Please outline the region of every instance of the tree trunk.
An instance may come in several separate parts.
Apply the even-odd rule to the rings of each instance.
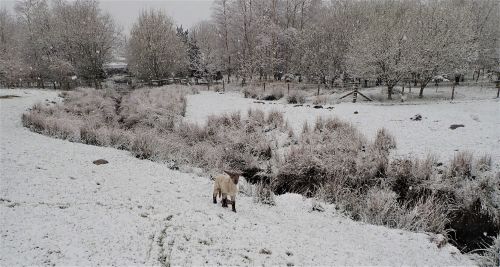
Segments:
[[[419,93],[419,98],[423,98],[423,93],[425,86],[421,85]]]
[[[452,87],[452,91],[451,100],[454,100],[455,88],[455,87],[457,84],[458,83],[454,83]]]
[[[229,65],[227,70],[228,72],[227,81],[228,85],[230,83],[231,69],[230,67],[231,63],[231,56],[229,56],[228,59],[228,65]]]
[[[392,96],[393,86],[388,86],[388,100],[392,100]]]

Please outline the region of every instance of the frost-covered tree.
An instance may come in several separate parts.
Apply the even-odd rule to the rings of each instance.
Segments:
[[[301,33],[297,45],[298,52],[294,53],[301,59],[300,63],[299,72],[308,76],[317,82],[325,82],[327,77],[331,80],[338,78],[346,71],[346,57],[350,42],[356,29],[359,29],[359,19],[356,15],[359,9],[359,5],[350,1],[338,0],[332,2],[327,6],[315,12],[315,16],[305,27]]]
[[[69,67],[68,62],[73,66],[79,78],[94,84],[96,88],[100,88],[100,82],[104,77],[103,64],[111,60],[112,55],[114,48],[118,41],[119,33],[110,15],[104,13],[99,9],[98,2],[94,0],[77,0],[73,2],[68,2],[60,0],[54,1],[54,11],[55,21],[54,36],[56,43],[55,48],[59,57],[58,63],[62,60],[68,61],[61,66]]]
[[[462,7],[453,5],[453,2],[447,1],[437,1],[433,2],[418,2],[412,9],[414,10],[410,13],[412,24],[411,30],[407,33],[409,44],[409,50],[406,54],[411,71],[416,75],[420,83],[420,90],[419,97],[423,97],[423,93],[424,89],[433,78],[440,73],[449,73],[460,72],[464,70],[472,60],[472,52],[474,51],[475,44],[471,30],[470,10]]]
[[[217,49],[217,31],[215,26],[212,22],[208,21],[202,21],[193,26],[189,34],[190,41],[196,43],[199,50],[199,59],[197,69],[199,73],[203,76],[209,81],[216,76],[217,72],[223,70],[223,65],[222,58],[219,54],[220,50]]]
[[[229,4],[229,0],[215,0],[213,7],[212,19],[217,32],[217,46],[223,67],[227,75],[227,82],[229,83],[231,78],[232,70],[234,67],[231,60],[234,49],[232,44],[233,44],[230,40],[229,24],[230,18],[230,13],[228,9]]]
[[[162,11],[156,10],[143,11],[137,21],[133,26],[131,30],[128,46],[128,57],[129,67],[132,72],[140,78],[149,80],[154,79],[161,79],[170,77],[177,72],[183,70],[187,67],[188,61],[185,45],[177,35],[172,19]]]
[[[0,82],[6,86],[10,86],[17,83],[25,77],[27,67],[21,62],[19,46],[20,44],[19,36],[20,30],[13,15],[8,12],[4,7],[0,11]]]
[[[407,35],[411,22],[409,12],[410,8],[408,2],[403,1],[385,0],[375,2],[368,2],[367,17],[359,31],[355,33],[356,37],[351,40],[349,52],[347,57],[349,72],[358,77],[378,79],[382,80],[387,87],[388,99],[392,99],[393,88],[397,83],[409,73],[409,67],[407,54],[409,50],[409,44]]]
[[[52,27],[53,25],[52,17],[46,0],[19,0],[16,4],[15,8],[20,28],[21,52],[22,56],[21,60],[27,65],[29,73],[29,77],[31,81],[36,81],[39,87],[44,87],[44,81],[49,78],[50,73],[48,67],[53,51],[53,47],[51,43],[51,35],[53,31]]]
[[[477,0],[475,1],[469,1],[467,7],[468,11],[472,13],[472,21],[469,26],[476,43],[475,50],[476,56],[473,64],[476,81],[478,80],[482,72],[498,69],[500,65],[500,57],[499,53],[500,45],[500,2],[497,0]]]

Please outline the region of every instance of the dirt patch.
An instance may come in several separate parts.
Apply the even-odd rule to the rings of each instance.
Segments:
[[[410,120],[415,121],[421,121],[422,119],[422,115],[418,114],[414,115],[414,116],[410,118]]]
[[[8,99],[17,98],[21,96],[13,95],[2,95],[1,97],[0,95],[0,99]]]
[[[466,127],[462,124],[451,124],[449,128],[453,130],[454,130],[461,127]]]
[[[106,164],[109,163],[107,160],[103,159],[100,159],[93,161],[93,164],[98,165]]]

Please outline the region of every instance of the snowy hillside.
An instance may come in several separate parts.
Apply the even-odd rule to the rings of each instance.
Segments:
[[[0,90],[0,95],[16,95],[21,97],[0,100],[1,123],[0,127],[1,183],[0,194],[1,232],[0,265],[136,265],[140,264],[157,265],[262,265],[473,265],[471,261],[449,244],[439,249],[426,233],[414,233],[354,222],[337,213],[333,206],[326,206],[325,212],[311,211],[311,202],[298,195],[288,194],[277,197],[277,205],[272,207],[254,204],[251,197],[239,196],[238,214],[211,203],[211,182],[207,178],[171,170],[165,165],[132,157],[129,152],[59,140],[33,133],[21,126],[21,114],[34,103],[57,99],[57,92],[37,90]],[[204,93],[189,98],[188,118],[201,121],[207,114],[236,108],[245,109],[251,102],[229,94],[224,96]],[[353,116],[350,109],[356,109],[367,116],[355,117],[370,121],[379,107],[371,106],[356,107],[345,104],[344,116]],[[441,120],[435,125],[444,127],[451,119],[435,118],[422,112],[427,126],[421,129],[423,134],[432,131],[432,121]],[[485,126],[476,136],[489,137],[495,126]],[[405,142],[399,141],[402,152],[421,146],[418,142],[405,147]],[[297,126],[301,122],[301,108],[295,108],[295,113],[287,114],[288,118],[297,116]],[[433,109],[446,109],[449,104],[437,104],[424,110],[429,113]],[[394,132],[397,138],[413,131],[403,128]],[[110,164],[94,165],[92,161],[105,158]],[[461,138],[467,141],[472,134],[466,127]],[[399,126],[398,122],[388,122],[386,126],[391,131]],[[480,148],[474,143],[461,143],[466,147]],[[485,151],[494,151],[498,143],[492,147],[485,145]],[[396,119],[409,117],[394,111]],[[406,137],[411,140],[418,140],[416,133]],[[485,108],[496,103],[485,102],[480,105]],[[442,152],[452,153],[450,144]],[[380,127],[373,123],[366,131]],[[448,134],[439,140],[449,139],[452,134]],[[436,144],[427,144],[422,151]],[[203,103],[196,98],[209,100]],[[294,107],[280,107],[287,110]]]

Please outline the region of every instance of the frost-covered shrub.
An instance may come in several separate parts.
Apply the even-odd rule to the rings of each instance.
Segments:
[[[427,197],[421,197],[414,203],[403,203],[401,211],[396,220],[396,227],[402,229],[413,231],[424,231],[445,234],[447,226],[449,222],[449,211],[446,206],[446,203],[440,198],[434,195]]]
[[[291,192],[310,194],[315,192],[318,187],[329,184],[333,184],[340,187],[357,187],[362,186],[362,182],[356,174],[358,167],[368,163],[368,158],[365,159],[360,156],[363,154],[369,155],[370,151],[363,151],[363,147],[367,145],[366,139],[352,126],[337,119],[318,119],[315,124],[313,131],[304,131],[300,137],[297,144],[292,146],[289,152],[285,154],[283,163],[279,167],[274,184],[278,193]],[[362,177],[363,181],[373,177]],[[349,180],[344,178],[349,176]]]
[[[246,86],[243,90],[243,94],[245,98],[252,98],[257,99],[259,95],[259,94],[262,89],[257,88],[252,86]]]
[[[260,182],[256,184],[254,188],[254,192],[253,199],[255,203],[260,203],[273,206],[274,205],[276,205],[275,197],[274,194],[269,186],[270,185],[268,185],[264,183]]]
[[[130,147],[130,150],[135,157],[142,159],[148,159],[153,158],[158,150],[160,143],[158,139],[158,136],[154,130],[139,130],[134,133],[134,138]]]
[[[186,92],[180,89],[159,87],[161,88],[143,89],[136,90],[124,97],[122,99],[119,111],[120,118],[123,119],[124,127],[129,128],[140,127],[155,128],[161,131],[172,131],[176,124],[180,123],[185,113],[187,103],[185,96]]]
[[[250,122],[250,124],[254,125],[257,127],[262,126],[266,123],[266,119],[265,114],[262,110],[256,109],[249,109],[248,112],[248,118]],[[269,117],[271,115],[268,115],[268,119]]]
[[[110,128],[108,133],[109,135],[109,145],[115,148],[120,149],[128,149],[131,143],[131,140],[133,140],[133,135],[129,132],[125,130],[123,130],[119,128]]]
[[[316,96],[313,102],[314,105],[323,105],[327,104],[328,100],[329,99],[325,96]]]
[[[483,254],[479,255],[475,255],[474,259],[475,258],[481,267],[500,266],[500,235],[497,235],[493,240],[491,246],[478,250]]]
[[[461,151],[455,155],[450,165],[449,174],[450,177],[469,177],[472,175],[473,157],[472,153],[468,151]]]
[[[477,159],[476,164],[476,168],[480,171],[487,171],[491,169],[492,163],[492,159],[491,155],[487,154],[484,155]]]
[[[397,201],[397,194],[391,190],[384,188],[380,188],[374,187],[368,190],[364,203],[359,203],[362,205],[357,207],[359,216],[362,220],[373,224],[382,225],[387,225],[392,227],[396,227],[397,218],[400,212],[400,207]]]
[[[85,144],[94,145],[102,145],[99,141],[99,136],[97,135],[101,134],[98,131],[99,127],[96,122],[91,121],[87,121],[84,125],[81,126],[80,130],[81,142]]]
[[[274,88],[272,89],[265,91],[267,92],[263,92],[257,97],[261,100],[267,100],[269,101],[278,100],[282,98],[283,98],[284,94],[282,89],[278,88]]]
[[[67,92],[63,101],[64,111],[70,114],[84,117],[88,120],[92,120],[99,123],[115,124],[118,119],[116,112],[117,103],[116,101],[121,97],[113,90],[98,90],[91,88],[80,88],[74,91]]]
[[[255,99],[262,100],[272,101],[281,99],[284,96],[283,91],[281,88],[271,88],[265,91],[264,92],[263,88],[252,86],[246,86],[242,91],[245,98],[251,98]]]
[[[284,117],[282,112],[277,111],[270,111],[267,116],[266,123],[273,128],[283,127],[285,123]]]
[[[304,104],[306,101],[306,97],[304,92],[297,90],[295,90],[291,92],[290,93],[287,97],[287,102],[290,104]]]
[[[39,133],[62,139],[67,139],[71,141],[79,141],[80,137],[79,132],[79,121],[73,117],[65,114],[61,112],[54,107],[45,107],[40,104],[37,104],[32,108],[30,112],[22,115],[22,122],[23,126],[28,128],[33,131]]]
[[[312,195],[319,187],[325,183],[328,178],[328,173],[320,158],[315,154],[313,150],[303,147],[298,148],[293,148],[285,157],[285,161],[279,169],[276,177],[273,181],[273,187],[276,193],[281,194],[289,192]]]
[[[385,128],[382,128],[377,131],[377,134],[374,143],[374,147],[379,150],[388,152],[389,150],[397,148],[396,147],[396,142],[394,137],[390,134],[388,132]]]

